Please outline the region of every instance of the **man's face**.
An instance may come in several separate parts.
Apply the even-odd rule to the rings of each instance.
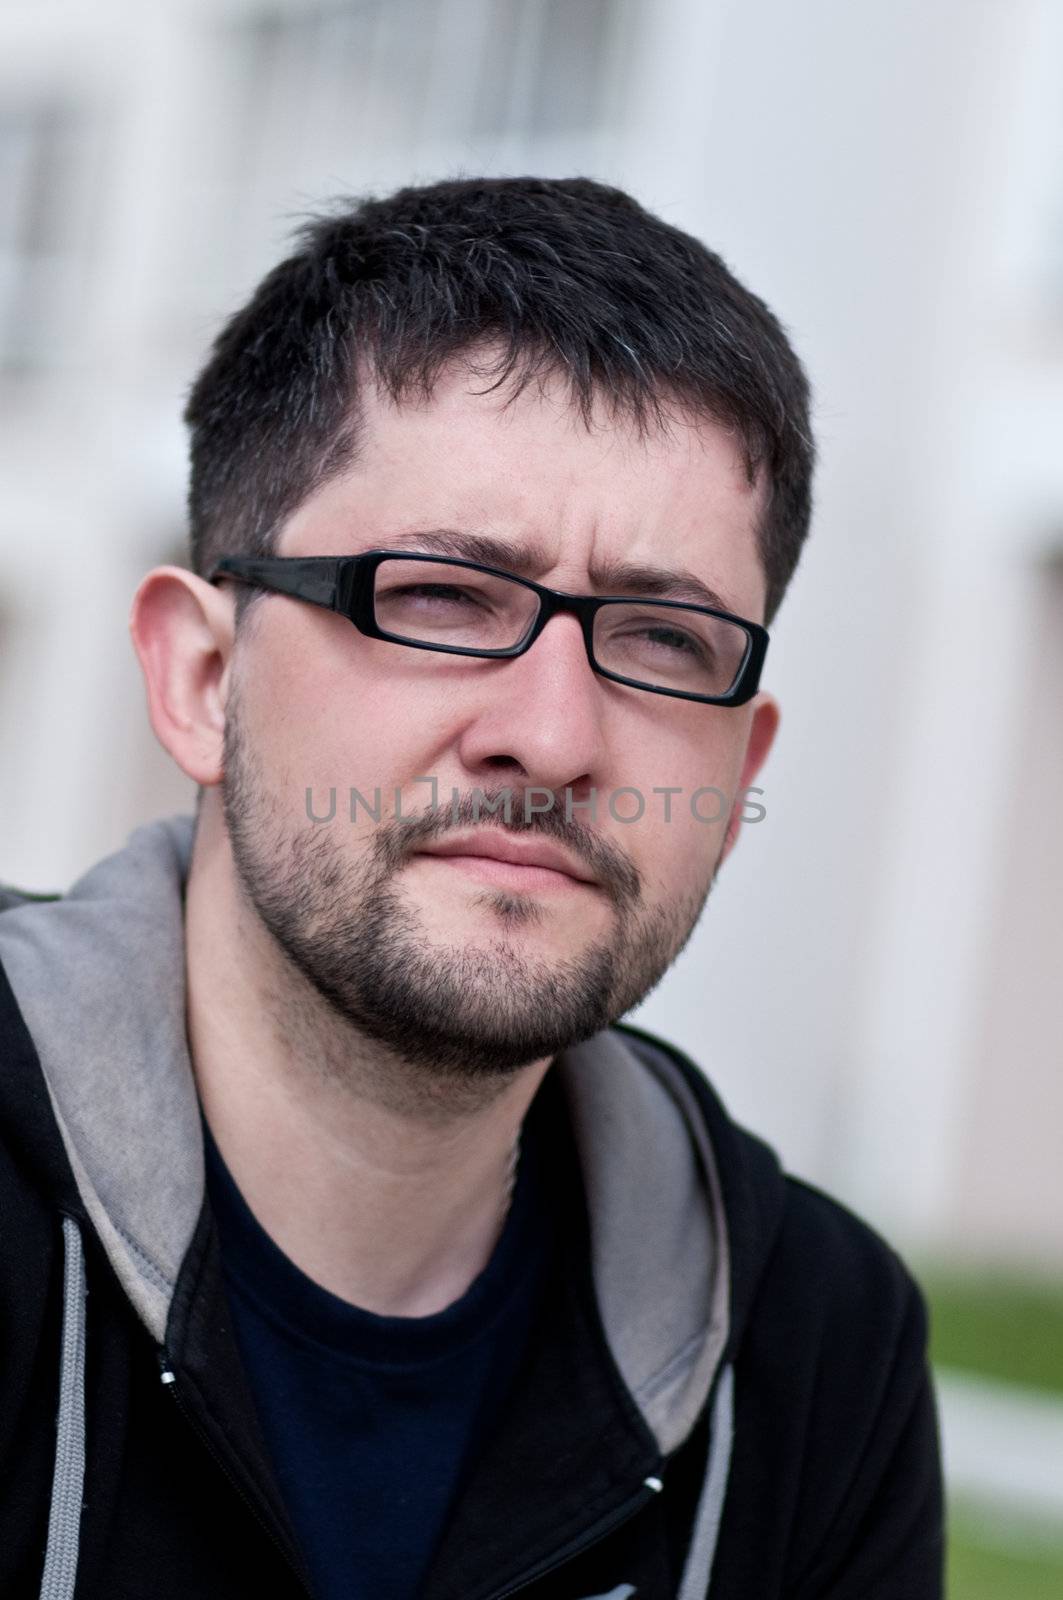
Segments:
[[[527,654],[510,660],[463,659],[367,638],[337,614],[270,594],[237,645],[227,708],[223,800],[237,874],[248,899],[284,952],[341,1015],[420,1072],[451,1079],[503,1074],[590,1036],[640,1002],[676,958],[697,920],[723,852],[728,810],[707,788],[736,797],[757,701],[738,709],[687,702],[611,682],[592,672],[576,617],[555,616]],[[592,593],[589,571],[622,563],[693,572],[720,594],[728,610],[761,620],[765,582],[753,543],[759,504],[730,435],[704,421],[640,439],[630,425],[599,417],[588,431],[559,382],[512,397],[489,393],[459,365],[442,377],[430,402],[398,408],[368,393],[357,464],[310,496],[287,521],[276,554],[337,557],[375,548],[418,548],[417,534],[452,529],[542,551],[531,577],[565,592]],[[589,880],[510,870],[430,853],[478,830],[498,839],[560,844]],[[512,794],[512,821],[483,807],[475,822],[475,796]],[[533,787],[555,797],[547,813],[524,808]],[[351,821],[350,790],[372,803],[380,790],[380,822],[359,802]]]

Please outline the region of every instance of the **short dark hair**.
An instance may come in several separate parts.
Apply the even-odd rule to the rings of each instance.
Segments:
[[[587,179],[502,178],[445,181],[336,206],[300,228],[298,249],[269,273],[247,304],[226,323],[192,389],[184,417],[191,430],[190,522],[192,567],[207,576],[221,553],[270,554],[285,518],[318,486],[354,459],[358,443],[360,374],[370,369],[392,399],[430,395],[441,369],[453,359],[489,345],[495,354],[485,372],[495,383],[522,386],[555,371],[567,378],[574,402],[588,419],[596,399],[645,427],[667,422],[669,401],[734,430],[751,484],[764,469],[768,492],[756,539],[766,581],[766,622],[773,619],[797,563],[809,525],[814,458],[807,377],[776,316],[700,242],[648,212],[626,193]]]

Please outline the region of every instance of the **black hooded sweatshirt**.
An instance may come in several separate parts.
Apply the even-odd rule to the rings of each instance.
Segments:
[[[939,1600],[942,1580],[942,1488],[922,1297],[895,1253],[840,1205],[782,1172],[772,1151],[729,1119],[701,1072],[674,1048],[633,1027],[615,1026],[555,1058],[544,1085],[559,1109],[551,1170],[563,1218],[555,1262],[516,1382],[463,1486],[422,1590],[423,1600],[909,1600]],[[223,1597],[304,1597],[313,1592],[268,1456],[232,1327],[203,1165],[202,1131],[185,1031],[183,898],[194,820],[180,816],[147,825],[60,898],[0,891],[0,1595],[5,1600],[219,1600]]]

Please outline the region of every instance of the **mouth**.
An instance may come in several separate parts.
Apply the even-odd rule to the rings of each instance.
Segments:
[[[497,830],[482,829],[474,833],[444,839],[418,853],[421,857],[486,883],[526,892],[571,892],[576,889],[596,887],[588,871],[561,846],[547,839],[505,834]]]
[[[594,888],[594,885],[567,872],[539,864],[528,864],[472,853],[446,853],[422,852],[418,858],[436,863],[442,867],[494,886],[527,893],[571,893],[577,890]]]

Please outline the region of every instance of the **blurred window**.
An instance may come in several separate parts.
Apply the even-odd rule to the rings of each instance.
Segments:
[[[602,128],[624,99],[617,87],[627,53],[625,20],[638,0],[362,0],[358,3],[289,2],[253,8],[228,25],[233,161],[231,193],[250,230],[269,214],[276,226],[278,197],[289,197],[294,211],[335,194],[407,180],[425,170],[497,170],[497,164],[531,158],[541,141],[585,137]]]
[[[82,209],[75,199],[80,143],[80,119],[72,106],[49,100],[34,104],[0,106],[0,368],[9,375],[59,364],[66,353],[67,337],[76,335],[76,279],[79,265]]]
[[[482,0],[490,16],[486,50],[472,103],[472,134],[504,134],[515,130],[528,134],[551,134],[592,128],[600,121],[605,104],[612,30],[617,10],[615,0],[506,0],[501,5]]]

